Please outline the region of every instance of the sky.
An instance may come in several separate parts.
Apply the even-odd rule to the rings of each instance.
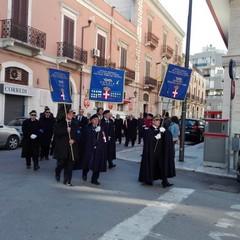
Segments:
[[[210,45],[210,44],[214,47],[219,50],[227,50],[225,45],[219,32],[205,0],[192,0],[192,18],[191,27],[190,50],[190,54],[198,53],[202,52],[202,48]],[[158,0],[180,26],[187,35],[187,24],[188,16],[189,0]],[[186,42],[186,36],[183,43],[183,51],[185,54]]]

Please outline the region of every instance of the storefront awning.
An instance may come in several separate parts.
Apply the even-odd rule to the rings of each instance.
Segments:
[[[123,102],[123,104],[127,104],[132,102],[131,101],[126,99],[124,99]]]

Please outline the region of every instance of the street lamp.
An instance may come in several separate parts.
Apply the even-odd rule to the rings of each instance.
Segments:
[[[92,20],[88,20],[88,25],[82,27],[81,32],[82,36],[81,34],[81,63],[83,60],[83,48],[84,34],[84,30],[89,27],[90,27],[90,26],[92,22]],[[83,69],[83,65],[81,65],[80,72],[80,91],[79,96],[80,94],[79,104],[79,108],[81,108],[81,103],[82,87],[82,79]]]

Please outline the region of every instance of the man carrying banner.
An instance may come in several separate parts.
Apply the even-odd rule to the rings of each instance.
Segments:
[[[73,121],[73,111],[68,108],[66,116],[63,109],[60,109],[58,113],[56,118],[56,122],[54,126],[54,131],[55,145],[53,154],[53,158],[57,159],[57,166],[55,170],[55,175],[56,181],[60,181],[61,172],[64,168],[64,180],[63,182],[65,185],[72,186],[71,182],[72,178],[72,173],[73,163],[74,159],[77,159],[77,154],[78,150],[77,148],[78,136],[77,132],[78,126],[76,121]]]

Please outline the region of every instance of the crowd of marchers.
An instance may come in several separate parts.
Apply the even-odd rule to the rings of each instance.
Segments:
[[[124,119],[120,118],[120,115],[113,116],[110,111],[102,108],[98,108],[95,114],[84,116],[84,110],[80,108],[78,114],[74,111],[64,106],[58,110],[56,117],[51,113],[50,109],[46,106],[38,118],[36,110],[32,110],[29,114],[29,118],[24,121],[22,127],[23,136],[21,157],[26,159],[26,165],[27,169],[31,169],[32,164],[34,171],[38,171],[40,167],[39,161],[45,160],[49,160],[49,155],[56,159],[55,178],[59,183],[62,180],[65,185],[72,186],[72,174],[73,170],[82,170],[82,177],[83,181],[87,181],[89,171],[91,171],[91,184],[100,185],[99,178],[101,172],[106,172],[107,168],[112,169],[116,167],[114,161],[116,158],[116,143],[122,144],[123,136],[125,140],[124,147],[133,146],[137,143],[140,144],[143,140],[143,148],[139,173],[138,181],[144,184],[151,185],[157,180],[161,180],[162,187],[169,187],[174,184],[168,182],[168,178],[172,178],[176,175],[175,166],[175,145],[178,141],[179,129],[178,119],[175,115],[170,118],[168,112],[163,116],[145,113],[136,118],[131,114]]]

